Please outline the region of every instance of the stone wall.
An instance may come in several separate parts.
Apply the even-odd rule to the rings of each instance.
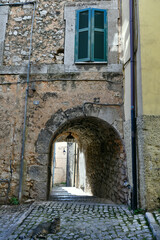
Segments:
[[[93,179],[90,174],[90,167],[88,167],[88,175],[87,179],[94,193],[100,196],[111,197],[114,201],[126,202],[126,191],[123,186],[123,181],[127,176],[124,166],[126,167],[124,148],[122,147],[123,135],[123,83],[122,66],[119,62],[120,46],[119,11],[118,1],[114,0],[108,1],[65,1],[55,0],[54,2],[50,0],[41,1],[39,0],[36,6],[33,30],[32,49],[31,54],[28,98],[27,105],[27,116],[24,161],[23,178],[23,198],[47,199],[47,195],[50,188],[49,184],[50,180],[50,164],[51,160],[50,155],[52,142],[61,134],[67,134],[68,130],[73,131],[77,140],[82,147],[87,163],[92,165],[94,160],[97,164],[93,175],[99,174],[98,165],[98,156],[94,148],[99,152],[99,161],[108,163],[109,168],[107,168],[101,179],[97,180],[98,185],[95,187],[93,183]],[[1,38],[2,53],[0,71],[0,142],[2,151],[0,153],[1,169],[0,178],[11,180],[10,190],[6,185],[5,192],[9,189],[9,196],[18,196],[20,175],[20,167],[22,143],[22,135],[24,120],[24,109],[27,83],[27,69],[29,54],[31,26],[33,17],[33,4],[18,6],[9,6],[7,11],[3,9],[7,7],[1,7],[3,13],[7,14],[3,23],[3,35]],[[83,8],[89,5],[94,7],[103,6],[108,10],[109,43],[108,48],[109,59],[108,64],[91,64],[89,63],[78,65],[67,62],[64,65],[64,53],[68,46],[66,40],[65,35],[66,25],[68,20],[67,10],[72,9]],[[74,121],[79,117],[94,117],[102,120],[107,124],[103,129],[97,120],[92,124],[91,118],[88,126],[86,121],[81,127],[78,121]],[[104,183],[104,195],[97,190],[101,181]],[[114,175],[121,181],[120,186],[118,186]],[[110,155],[110,160],[105,158],[105,154]],[[117,136],[108,133],[116,131]],[[97,143],[97,135],[102,139]],[[105,104],[116,104],[113,106],[105,106]],[[112,144],[116,154],[114,154],[111,146]],[[103,130],[107,131],[103,138]],[[115,191],[111,191],[114,184]],[[100,133],[96,132],[99,126]],[[62,124],[66,124],[64,130]],[[0,186],[4,189],[3,183]],[[103,168],[101,164],[101,172]],[[5,3],[9,2],[4,0]]]
[[[34,17],[33,34],[32,49],[31,64],[37,65],[38,64],[63,64],[64,60],[64,53],[66,50],[66,55],[65,57],[70,55],[70,50],[68,51],[71,41],[74,45],[74,34],[73,37],[73,42],[71,39],[71,34],[75,32],[75,10],[79,8],[85,8],[89,7],[100,8],[106,8],[108,11],[108,58],[110,64],[118,64],[119,62],[120,41],[119,30],[119,18],[118,1],[113,0],[111,1],[87,1],[57,0],[53,2],[52,0],[42,1],[38,0],[36,5],[35,18]],[[32,20],[34,10],[33,9],[33,4],[16,6],[9,6],[8,21],[6,28],[4,47],[4,55],[3,64],[8,66],[13,65],[24,65],[27,63],[30,45],[30,39]],[[69,16],[71,21],[68,21],[67,15],[67,11],[70,11]],[[64,11],[67,6],[67,10],[64,18]],[[72,23],[72,29],[67,25]],[[64,34],[68,42],[65,43]],[[11,3],[16,1],[8,1]],[[68,32],[64,32],[66,28]],[[74,49],[73,45],[72,49]],[[68,61],[66,61],[67,65]]]
[[[129,121],[124,121],[123,127],[124,131],[124,137],[125,149],[127,161],[127,173],[130,186],[132,187],[132,152],[131,148],[132,150],[131,139],[131,120],[127,120]]]
[[[158,116],[143,116],[138,118],[137,123],[138,133],[139,131],[138,137],[138,141],[139,149],[138,147],[139,165],[139,192],[141,207],[146,207],[144,208],[151,209],[158,208],[160,205],[160,190],[159,186],[160,180],[160,145],[159,141],[160,131],[160,117]]]
[[[12,178],[11,185],[10,187],[17,193],[19,184],[19,168],[21,152],[22,130],[23,119],[24,109],[24,98],[25,90],[24,86],[22,86],[15,84],[9,84],[7,85],[1,85],[0,88],[0,147],[1,145],[0,157],[1,171],[0,178],[4,179],[8,179]],[[11,76],[6,76],[1,78],[12,82],[17,79],[14,75],[13,79]],[[1,186],[3,190],[3,187],[0,183],[0,188]],[[8,189],[8,185],[6,184],[7,189],[5,191]]]
[[[110,128],[103,131],[103,135],[104,139],[97,135],[98,140],[94,139],[86,148],[86,168],[88,180],[90,184],[93,195],[101,197],[110,199],[116,203],[128,203],[128,189],[124,185],[124,181],[128,181],[126,167],[126,161],[124,149],[121,141],[118,137],[116,133]],[[103,139],[101,142],[99,139]],[[99,130],[100,132],[100,127]]]
[[[27,115],[27,125],[25,151],[25,163],[24,167],[25,177],[24,195],[27,197],[35,197],[35,193],[40,185],[35,185],[34,181],[39,181],[40,176],[44,176],[44,172],[46,172],[46,177],[41,180],[46,183],[46,189],[47,187],[48,157],[45,158],[41,157],[38,158],[35,152],[35,145],[40,131],[45,127],[47,120],[51,118],[52,115],[61,109],[65,111],[74,107],[80,106],[82,107],[84,102],[94,102],[96,98],[102,103],[111,103],[120,104],[122,101],[122,78],[121,74],[98,73],[96,72],[91,74],[92,80],[79,80],[83,77],[89,78],[89,74],[87,73],[61,74],[45,74],[31,75],[29,80],[34,81],[35,87],[33,91],[31,87],[29,93]],[[1,75],[1,95],[0,99],[1,103],[1,143],[2,149],[1,154],[1,158],[3,169],[1,178],[10,178],[10,167],[9,169],[10,160],[12,160],[13,176],[12,174],[11,190],[10,195],[17,194],[19,182],[19,170],[21,155],[22,133],[24,109],[25,93],[26,83],[25,85],[26,75]],[[123,114],[119,106],[107,108],[98,106],[85,105],[85,114],[90,114],[94,116],[98,116],[105,119],[116,128],[123,137],[122,122]],[[40,195],[44,197],[44,192]],[[104,79],[100,81],[96,79]],[[81,111],[84,117],[84,114],[82,110]],[[70,111],[68,115],[72,114]],[[36,168],[38,164],[40,167]],[[32,86],[33,82],[29,85]]]
[[[110,124],[103,120],[107,117],[107,110],[105,115],[101,116],[100,113],[97,118],[97,116],[93,117],[94,113],[98,110],[96,108],[88,110],[87,116],[84,116],[83,112],[81,108],[76,109],[71,109],[64,112],[60,111],[55,114],[46,124],[45,128],[40,134],[37,141],[37,146],[36,150],[39,156],[46,155],[47,157],[49,150],[49,142],[51,141],[52,137],[56,138],[60,136],[67,136],[70,131],[79,145],[80,151],[84,153],[86,165],[86,173],[87,181],[85,191],[91,190],[92,194],[97,196],[111,199],[115,202],[122,203],[127,203],[128,199],[128,190],[124,186],[124,181],[128,180],[127,176],[126,165],[126,161],[124,149],[122,141],[118,133],[113,128]]]
[[[65,24],[63,16],[63,11],[64,5],[67,1],[51,1],[37,1],[33,31],[33,37],[32,56],[31,60],[32,64],[51,63],[63,63],[64,53],[64,28]],[[25,6],[14,7],[10,7],[9,11],[9,15],[8,26],[6,32],[4,58],[4,65],[20,65],[25,64],[28,59],[30,40],[31,27],[33,11],[33,5],[23,5]]]

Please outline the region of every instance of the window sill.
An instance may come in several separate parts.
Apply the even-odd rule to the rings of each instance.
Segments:
[[[83,65],[81,64],[86,65],[92,65],[90,64],[94,65],[98,64],[99,65],[104,65],[108,64],[107,60],[106,62],[75,62],[76,65]]]

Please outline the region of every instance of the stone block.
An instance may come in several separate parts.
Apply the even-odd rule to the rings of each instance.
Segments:
[[[46,126],[48,130],[54,134],[55,132],[58,128],[60,126],[65,123],[67,119],[66,116],[62,110],[61,109],[53,115],[50,119],[50,120],[47,121]]]
[[[64,112],[67,117],[67,119],[71,120],[72,119],[83,116],[82,108],[80,107],[76,107],[78,108],[73,108],[68,110]]]
[[[33,185],[33,189],[30,190],[30,197],[37,200],[41,200],[43,201],[47,200],[47,184],[45,180],[45,182],[43,181],[35,181]]]
[[[30,178],[30,179],[38,181],[45,181],[46,183],[47,179],[47,166],[43,166],[33,165],[34,166],[30,166],[28,169],[28,175]]]
[[[40,135],[39,133],[38,139],[36,143],[36,152],[40,154],[45,154],[49,153],[50,150],[49,147],[51,143],[52,137],[52,133],[50,132],[46,129],[45,130],[41,130]]]
[[[47,166],[49,159],[48,154],[39,154],[37,158],[37,162],[41,164],[42,165]]]

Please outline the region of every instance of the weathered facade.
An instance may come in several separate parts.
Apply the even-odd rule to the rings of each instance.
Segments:
[[[48,199],[51,191],[54,146],[55,142],[64,141],[70,132],[78,145],[80,160],[80,167],[85,169],[86,179],[85,184],[80,178],[77,183],[77,187],[85,186],[84,191],[90,191],[96,196],[108,198],[117,203],[129,203],[132,186],[131,133],[130,100],[130,62],[129,1],[111,0],[86,1],[70,0],[49,0],[32,2],[11,0],[3,0],[0,6],[0,23],[1,27],[0,42],[0,141],[1,148],[0,155],[1,166],[0,175],[0,201],[4,202],[8,197],[16,196],[23,200],[30,198],[42,200]],[[156,132],[156,121],[159,117],[158,112],[149,116],[148,108],[143,107],[146,112],[137,115],[137,143],[138,159],[137,163],[138,203],[140,207],[153,208],[158,206],[158,192],[159,186],[156,185],[156,189],[151,187],[153,182],[159,182],[158,157],[159,147],[157,143],[159,138]],[[108,61],[84,61],[75,62],[76,36],[76,11],[85,9],[101,9],[107,12],[106,35],[104,52]],[[138,37],[137,48],[137,98],[138,113],[142,111],[141,86],[141,69],[139,69],[141,56],[140,45],[140,30],[135,23],[135,29]],[[145,121],[148,117],[153,121],[151,134],[151,141],[146,132],[146,128],[151,130],[150,120]],[[150,199],[151,189],[154,189],[154,198]],[[154,145],[151,151],[147,149]],[[137,4],[135,8],[138,16]]]
[[[160,69],[159,50],[159,40],[160,36],[159,29],[160,25],[159,20],[159,13],[158,11],[160,3],[159,1],[152,2],[150,1],[133,1],[133,5],[134,39],[134,77],[135,83],[134,92],[135,96],[136,128],[136,142],[137,150],[136,148],[137,164],[137,181],[138,201],[139,207],[150,209],[158,208],[160,204],[160,189],[159,185],[160,179],[160,144],[159,146],[160,138],[160,126],[159,122],[160,116],[159,94],[160,86],[159,73]],[[129,179],[132,179],[131,150],[131,142],[127,140],[131,138],[131,131],[128,130],[131,128],[131,70],[130,38],[130,28],[129,23],[131,19],[129,13],[130,8],[128,0],[122,0],[122,27],[124,70],[124,121],[125,143],[129,173]],[[150,13],[150,21],[146,18]]]
[[[22,196],[22,198],[47,199],[50,191],[53,142],[65,138],[70,131],[79,145],[80,154],[84,154],[87,180],[86,187],[96,196],[111,198],[115,202],[128,203],[128,190],[124,185],[124,181],[127,181],[127,173],[126,158],[123,140],[123,83],[122,64],[120,64],[121,43],[120,20],[120,7],[119,2],[114,0],[110,1],[51,1],[37,1],[36,5],[32,3],[19,5],[1,6],[0,10],[3,32],[1,39],[1,66],[0,70],[1,90],[1,178],[7,182],[1,182],[1,200],[5,199],[6,195],[13,196]],[[107,44],[107,50],[108,59],[107,63],[99,62],[88,62],[75,64],[74,59],[75,37],[75,11],[86,8],[107,9],[107,29],[108,33]],[[25,103],[27,107],[26,119],[25,142],[23,138]],[[25,145],[24,158],[22,156],[23,149]],[[26,73],[29,68],[30,74]],[[27,85],[29,86],[26,92]]]

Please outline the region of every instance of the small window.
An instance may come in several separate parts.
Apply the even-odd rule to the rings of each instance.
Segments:
[[[77,10],[76,13],[76,28],[75,47],[75,62],[107,62],[107,11],[102,9],[93,9],[87,8],[89,9]]]

